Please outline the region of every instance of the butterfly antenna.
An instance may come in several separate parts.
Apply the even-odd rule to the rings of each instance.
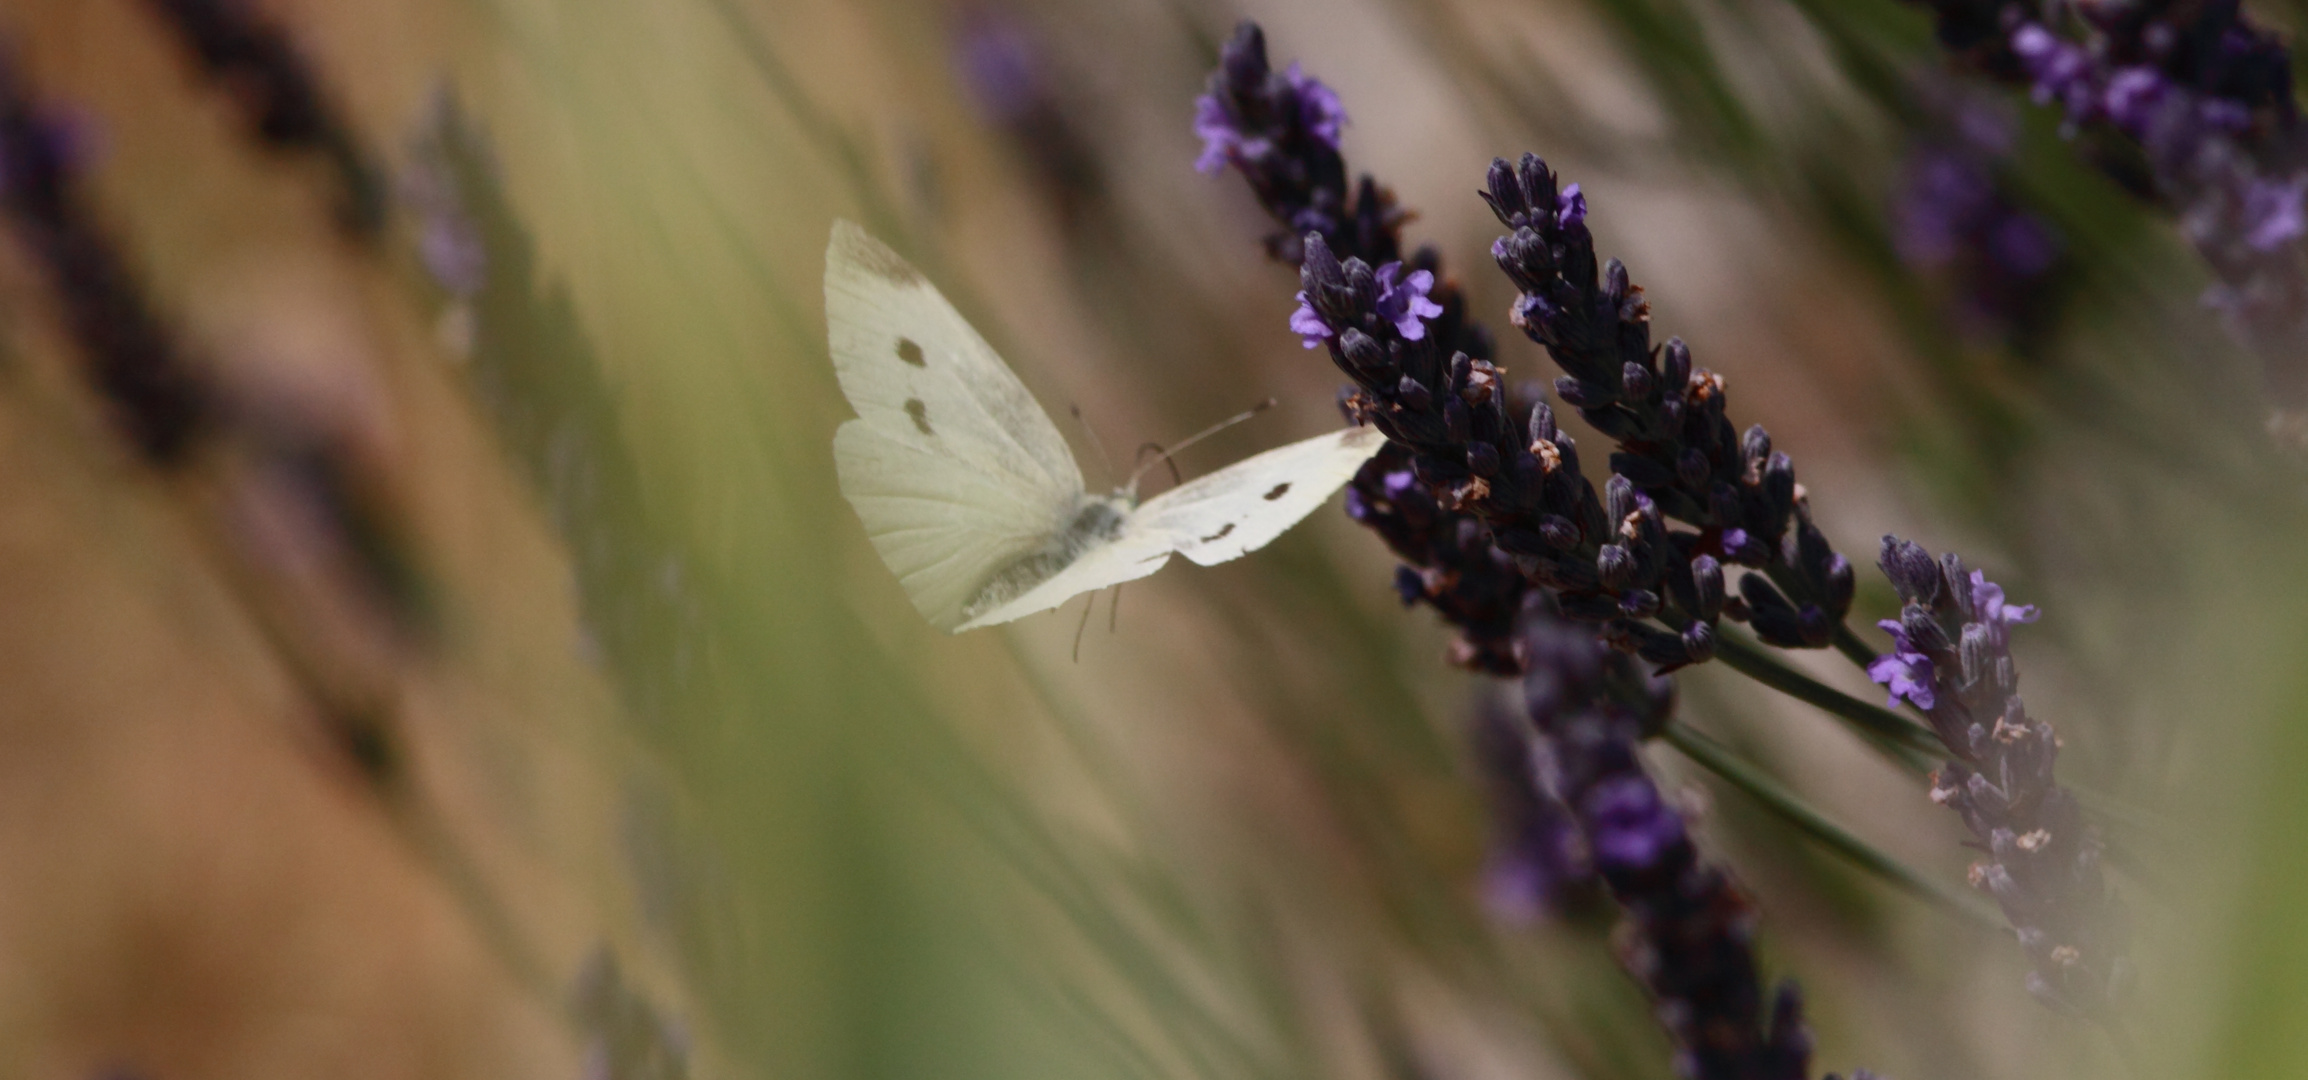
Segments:
[[[1155,451],[1157,455],[1156,463],[1168,464],[1173,476],[1173,486],[1182,483],[1182,475],[1176,463],[1160,443],[1150,441],[1138,447],[1135,456],[1136,463],[1144,464],[1147,450]]]
[[[1117,472],[1113,460],[1094,429],[1087,422],[1079,406],[1070,404],[1069,409],[1072,416],[1081,427],[1100,459],[1108,476]]]
[[[1113,596],[1110,605],[1109,634],[1117,632],[1118,624],[1119,601],[1123,585],[1117,584],[1114,588]]]
[[[1077,633],[1073,643],[1072,662],[1078,665],[1081,646],[1091,614],[1094,608],[1096,592],[1091,592],[1088,596],[1083,615],[1077,629]]]
[[[1168,461],[1176,454],[1205,439],[1252,418],[1277,404],[1277,400],[1269,397],[1256,405],[1190,436],[1161,453],[1159,457],[1139,464],[1130,476],[1124,490],[1134,493],[1139,479],[1155,464]]]

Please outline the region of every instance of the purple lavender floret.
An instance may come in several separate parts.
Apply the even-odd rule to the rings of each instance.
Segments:
[[[1894,640],[1894,651],[1880,656],[1867,667],[1868,674],[1874,682],[1886,685],[1890,692],[1886,705],[1896,708],[1903,698],[1922,710],[1930,710],[1935,704],[1934,692],[1935,674],[1930,657],[1915,649],[1899,620],[1880,620],[1878,626],[1890,633]]]
[[[2131,976],[2116,905],[2100,870],[2102,843],[2073,796],[2052,775],[2060,743],[2048,724],[2029,716],[2017,693],[2018,672],[2010,652],[2009,627],[2037,620],[2035,607],[2008,603],[2002,588],[1952,555],[1938,561],[1918,545],[1886,536],[1879,562],[1906,604],[1898,620],[1887,620],[1906,677],[1929,679],[1929,688],[1904,695],[1923,713],[1952,756],[1933,778],[1932,799],[1957,811],[1985,857],[1971,867],[1970,883],[1993,897],[2014,927],[2031,967],[2027,986],[2037,997],[2064,1011],[2096,1018],[2110,1017]]]
[[[1428,270],[1415,270],[1405,275],[1401,262],[1397,261],[1379,266],[1374,275],[1379,292],[1376,308],[1380,318],[1392,324],[1405,341],[1420,341],[1426,336],[1426,321],[1443,315],[1445,309],[1428,298],[1434,286],[1434,275]]]

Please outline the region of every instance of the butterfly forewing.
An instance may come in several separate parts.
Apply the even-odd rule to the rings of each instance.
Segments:
[[[837,431],[836,460],[840,485],[879,552],[922,615],[941,630],[958,630],[990,581],[1051,546],[1076,517],[1086,498],[1081,477],[1063,438],[1023,385],[929,282],[894,253],[847,222],[837,223],[827,254],[826,297],[832,358],[843,392],[860,415]]]

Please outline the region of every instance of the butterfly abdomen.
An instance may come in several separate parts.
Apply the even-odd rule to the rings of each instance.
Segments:
[[[965,615],[971,619],[1013,600],[1065,569],[1090,549],[1113,540],[1122,531],[1129,504],[1118,498],[1085,495],[1066,527],[1053,535],[1047,545],[999,570],[964,607]]]

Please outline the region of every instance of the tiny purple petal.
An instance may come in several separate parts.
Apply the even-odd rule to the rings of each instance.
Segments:
[[[1382,488],[1390,499],[1400,497],[1412,489],[1416,482],[1415,472],[1407,469],[1385,473],[1382,479]]]
[[[2303,200],[2308,194],[2308,177],[2299,177],[2288,182],[2254,181],[2246,192],[2243,211],[2247,242],[2257,251],[2270,252],[2284,246],[2308,233],[2308,216],[2304,216]]]
[[[1999,628],[2015,623],[2033,623],[2039,618],[2038,609],[2032,605],[2007,605],[2002,587],[1987,580],[1982,571],[1973,570],[1970,578],[1974,613],[1979,621]]]
[[[1314,309],[1305,292],[1300,290],[1295,297],[1299,305],[1290,318],[1289,326],[1292,331],[1302,335],[1304,348],[1310,349],[1318,347],[1335,333]]]
[[[1588,211],[1587,203],[1579,184],[1574,182],[1568,185],[1557,195],[1557,226],[1566,229],[1583,223]]]
[[[1394,261],[1379,267],[1375,275],[1379,290],[1377,305],[1379,315],[1395,325],[1398,332],[1405,340],[1416,341],[1424,338],[1426,330],[1423,320],[1441,315],[1444,308],[1427,298],[1434,280],[1431,272],[1422,269],[1404,276],[1402,262]]]
[[[1903,697],[1921,709],[1929,710],[1935,705],[1934,670],[1931,661],[1921,654],[1902,651],[1877,657],[1868,667],[1870,680],[1888,687],[1887,707],[1897,707]]]
[[[1335,150],[1341,149],[1343,127],[1348,121],[1339,96],[1318,79],[1304,74],[1299,63],[1294,62],[1285,70],[1285,78],[1299,102],[1302,120],[1309,132]]]
[[[1226,165],[1234,148],[1242,142],[1241,135],[1215,95],[1206,94],[1197,97],[1193,131],[1204,141],[1203,149],[1195,164],[1197,171],[1207,175],[1217,173]]]

